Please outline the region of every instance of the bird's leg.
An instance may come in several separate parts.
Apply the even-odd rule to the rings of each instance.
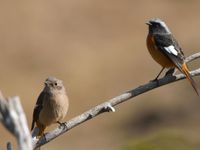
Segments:
[[[157,81],[158,79],[158,78],[165,68],[164,66],[156,77],[155,79],[151,80],[151,82]]]
[[[165,76],[173,76],[174,72],[175,72],[175,68],[171,68],[166,72]]]

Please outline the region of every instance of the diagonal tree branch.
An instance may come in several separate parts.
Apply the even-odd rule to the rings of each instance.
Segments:
[[[174,82],[184,79],[185,79],[185,76],[182,74],[177,74],[179,75],[171,76],[167,76],[162,78],[157,81],[151,81],[145,84],[126,92],[107,101],[99,105],[98,105],[87,111],[78,116],[77,116],[66,122],[65,121],[65,126],[61,126],[57,128],[52,131],[45,134],[46,135],[42,137],[38,140],[39,139],[35,139],[33,140],[34,148],[35,148],[39,147],[49,142],[57,137],[61,135],[80,124],[97,116],[100,114],[105,113],[103,112],[115,111],[113,107],[132,98],[149,91],[164,85]],[[186,62],[189,62],[194,60],[198,58],[200,58],[200,52],[189,56],[186,60]],[[190,72],[192,76],[199,76],[200,74],[200,68]]]

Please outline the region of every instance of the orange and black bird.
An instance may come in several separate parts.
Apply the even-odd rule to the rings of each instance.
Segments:
[[[155,79],[156,81],[160,75],[165,68],[169,68],[172,69],[176,68],[186,76],[186,77],[189,81],[199,97],[200,93],[200,92],[195,82],[192,78],[189,72],[189,70],[186,63],[185,62],[185,57],[183,52],[181,48],[169,29],[165,23],[165,22],[158,18],[154,18],[149,20],[146,24],[148,25],[149,29],[149,30],[146,42],[147,42],[147,47],[150,53],[154,60],[162,66],[162,70],[159,73]]]

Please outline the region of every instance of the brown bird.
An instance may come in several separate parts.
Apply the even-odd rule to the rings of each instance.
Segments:
[[[155,79],[156,80],[164,69],[164,68],[168,68],[172,69],[176,68],[181,72],[184,74],[191,84],[198,96],[200,95],[200,92],[195,81],[192,78],[189,72],[189,70],[186,63],[185,62],[185,57],[183,52],[181,48],[169,29],[165,23],[165,22],[160,19],[156,18],[155,18],[148,21],[147,24],[149,27],[149,32],[147,38],[147,47],[150,53],[154,60],[162,66],[162,69]]]
[[[54,77],[49,77],[44,81],[45,85],[43,90],[40,94],[37,100],[33,113],[33,117],[31,130],[33,130],[35,123],[38,128],[39,128],[39,132],[38,136],[42,136],[46,127],[54,123],[62,124],[61,121],[63,120],[67,113],[69,104],[67,95],[65,89],[64,85],[63,85],[62,81]]]

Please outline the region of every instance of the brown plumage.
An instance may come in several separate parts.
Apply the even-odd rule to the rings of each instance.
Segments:
[[[31,129],[32,131],[35,126],[35,123],[38,128],[39,128],[39,132],[38,136],[42,136],[46,127],[54,123],[60,123],[64,118],[67,113],[69,104],[68,102],[68,98],[66,94],[65,88],[61,80],[58,79],[54,77],[48,77],[45,82],[45,86],[43,90],[40,94],[37,100],[33,113],[33,117]]]

